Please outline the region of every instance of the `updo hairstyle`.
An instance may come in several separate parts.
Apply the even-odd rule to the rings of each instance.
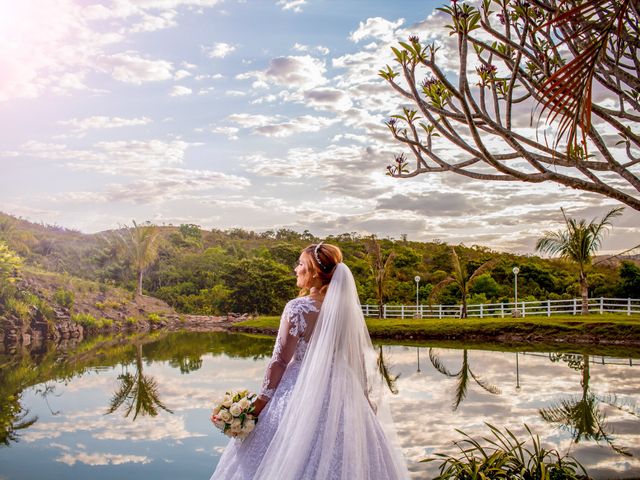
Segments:
[[[303,250],[301,256],[301,261],[305,263],[308,273],[301,295],[306,294],[311,287],[317,287],[322,295],[325,294],[334,272],[337,264],[342,262],[343,256],[340,248],[334,245],[321,242],[318,244],[314,244],[310,245]]]

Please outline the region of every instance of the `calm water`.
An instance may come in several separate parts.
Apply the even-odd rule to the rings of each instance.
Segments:
[[[106,345],[96,340],[70,349],[0,357],[0,446],[4,440],[8,445],[0,448],[0,479],[208,479],[228,439],[209,425],[208,417],[212,399],[226,389],[244,387],[258,390],[274,339],[219,333],[173,333],[139,337]],[[524,422],[539,435],[544,445],[574,454],[597,479],[640,477],[640,408],[636,403],[640,389],[640,360],[618,355],[604,357],[588,354],[518,353],[392,345],[377,347],[394,379],[392,405],[400,438],[414,478],[433,478],[436,465],[417,462],[435,452],[456,452],[452,441],[460,439],[457,428],[476,436],[488,433],[484,422],[513,430],[519,437],[525,438]]]

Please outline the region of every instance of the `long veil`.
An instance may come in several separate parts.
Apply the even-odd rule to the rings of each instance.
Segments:
[[[385,401],[381,378],[377,372],[376,355],[365,323],[352,273],[346,265],[339,262],[330,283],[296,383],[277,431],[257,471],[255,479],[270,480],[297,480],[301,478],[360,480],[375,478],[403,479],[408,478],[406,463],[398,446],[388,407]],[[388,473],[380,472],[381,467]]]

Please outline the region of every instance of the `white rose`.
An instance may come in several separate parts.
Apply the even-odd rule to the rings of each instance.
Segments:
[[[247,409],[251,406],[251,402],[245,397],[246,398],[242,398],[238,403],[242,410],[246,410]]]
[[[240,429],[241,427],[241,420],[237,418],[234,418],[230,423],[231,430],[232,429]]]
[[[220,411],[222,407],[220,404],[218,404],[213,408],[212,413],[212,415],[217,415]]]
[[[228,410],[224,409],[219,412],[218,417],[223,421],[227,423],[231,421],[232,420],[232,416],[230,412]]]
[[[213,419],[213,423],[215,427],[221,430],[223,430],[225,426],[225,422],[221,420],[218,416]]]
[[[242,413],[243,409],[239,404],[240,403],[234,403],[229,409],[230,413],[235,417],[237,417]]]
[[[221,401],[222,406],[229,408],[233,403],[233,401],[232,396],[228,395],[225,395],[222,402]]]
[[[251,419],[246,419],[244,425],[244,430],[247,434],[251,432],[255,427],[255,421]]]

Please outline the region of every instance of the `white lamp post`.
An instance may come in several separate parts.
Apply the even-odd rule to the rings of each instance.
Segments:
[[[514,274],[514,296],[515,310],[514,308],[515,316],[517,317],[519,316],[518,307],[518,294],[517,290],[518,282],[518,274],[520,270],[518,267],[514,267],[512,270]]]
[[[419,276],[415,276],[414,279],[416,283],[416,317],[419,317],[419,283],[421,279],[421,277]]]

